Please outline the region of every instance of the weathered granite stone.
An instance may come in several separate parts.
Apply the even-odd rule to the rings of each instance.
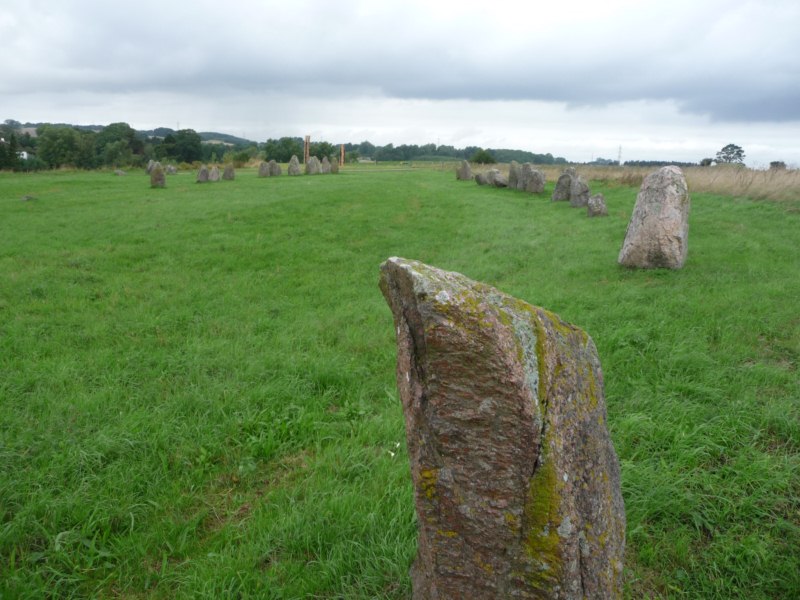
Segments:
[[[333,160],[331,163],[331,168],[330,170],[331,174],[338,174],[340,168],[338,160]]]
[[[572,177],[570,188],[570,194],[569,199],[571,207],[586,207],[588,203],[590,191],[588,186],[582,178],[576,175]]]
[[[220,179],[220,174],[218,166],[214,165],[210,170],[209,172],[208,179],[210,182],[218,182]]]
[[[496,187],[508,187],[508,179],[497,169],[490,169],[482,173],[475,174],[475,180],[478,185],[490,185]]]
[[[235,172],[233,164],[228,164],[224,166],[224,170],[222,175],[222,179],[230,181],[235,179]]]
[[[555,186],[552,196],[552,201],[568,201],[570,198],[570,192],[572,184],[573,175],[565,172],[560,175]]]
[[[271,175],[270,170],[270,164],[263,160],[259,165],[258,173],[258,177],[268,177]]]
[[[538,194],[543,192],[546,181],[546,176],[542,171],[535,169],[531,163],[524,163],[521,168],[521,173],[520,180],[518,183],[518,188],[529,193],[533,193]]]
[[[164,170],[160,164],[156,163],[156,165],[151,169],[150,176],[151,188],[166,188],[166,178]]]
[[[270,160],[268,164],[269,174],[271,176],[279,176],[282,174],[280,165],[274,160]]]
[[[113,173],[117,176],[125,176],[126,174],[125,170],[117,169]]]
[[[305,175],[316,175],[321,174],[321,165],[319,159],[315,156],[311,156],[305,166]]]
[[[403,408],[418,524],[418,553],[411,572],[414,599],[488,598],[563,599],[605,599],[621,597],[625,523],[618,462],[607,429],[602,372],[594,343],[587,334],[553,314],[460,275],[401,258],[390,258],[382,265],[380,287],[393,313],[398,349],[396,380]]]
[[[296,155],[292,155],[291,159],[290,159],[287,171],[289,176],[297,176],[301,174],[299,161]]]
[[[156,164],[158,164],[156,160],[150,159],[147,164],[145,170],[147,175],[151,174],[152,171]]]
[[[591,196],[587,203],[587,213],[588,217],[608,216],[608,212],[605,200],[604,195],[599,193]]]
[[[197,183],[204,183],[209,181],[209,170],[206,165],[202,165],[198,172],[197,179]]]
[[[467,160],[463,160],[460,166],[456,172],[456,180],[473,180],[473,174],[469,163]]]
[[[178,168],[174,165],[167,165],[165,170],[167,175],[173,175],[178,173]]]
[[[512,189],[521,189],[522,180],[521,179],[521,167],[517,161],[512,160],[509,167],[508,183],[508,187]]]
[[[567,167],[564,171],[564,173],[571,175],[573,177],[577,176],[577,172],[575,167]]]
[[[618,260],[619,264],[630,267],[649,268],[664,268],[677,269],[683,267],[688,251],[688,217],[690,209],[690,199],[685,178],[681,170],[676,166],[667,166],[647,176],[642,183],[626,233],[625,239]]]
[[[330,174],[331,170],[331,164],[327,156],[324,156],[321,162],[320,169],[321,174]]]

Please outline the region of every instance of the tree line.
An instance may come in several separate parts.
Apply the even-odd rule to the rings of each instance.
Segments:
[[[224,162],[244,163],[255,158],[288,162],[292,155],[303,157],[303,139],[299,137],[270,138],[261,144],[218,134],[213,137],[231,141],[214,142],[205,140],[193,129],[176,130],[161,128],[148,132],[137,131],[124,121],[103,126],[76,126],[64,124],[38,124],[33,135],[18,121],[7,120],[0,127],[0,169],[33,170],[67,167],[83,169],[134,167],[144,166],[151,159],[175,163]],[[532,162],[538,164],[567,164],[566,158],[511,149],[483,149],[473,146],[459,148],[449,145],[425,144],[377,145],[365,141],[344,144],[346,161],[370,160],[375,161],[441,161],[471,159],[477,155],[490,157],[491,162]],[[339,146],[326,141],[312,141],[310,148],[311,156],[339,158]],[[21,151],[29,154],[27,159],[20,158]]]

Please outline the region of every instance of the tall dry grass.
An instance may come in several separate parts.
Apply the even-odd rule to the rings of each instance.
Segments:
[[[690,167],[682,169],[686,177],[690,192],[704,192],[736,197],[746,197],[757,200],[781,201],[800,201],[800,169],[782,169],[756,170],[740,166],[717,165],[706,167]],[[578,173],[588,181],[614,182],[623,185],[640,186],[645,176],[657,169],[653,167],[602,166],[574,165]],[[563,165],[542,165],[536,167],[545,173],[548,181],[555,181],[564,170]],[[497,168],[507,175],[509,165],[473,165],[476,172]]]

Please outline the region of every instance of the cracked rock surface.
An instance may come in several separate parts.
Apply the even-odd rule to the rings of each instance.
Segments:
[[[587,334],[553,314],[456,273],[443,271],[419,262],[394,257],[382,264],[380,286],[393,314],[398,347],[397,380],[404,413],[418,524],[418,554],[411,571],[414,599],[491,598],[621,598],[625,523],[618,462],[607,430],[602,371],[594,344]]]

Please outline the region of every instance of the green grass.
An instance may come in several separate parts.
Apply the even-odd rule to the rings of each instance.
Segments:
[[[377,287],[378,265],[395,254],[459,272],[555,312],[593,335],[603,364],[611,432],[621,461],[627,514],[626,595],[631,598],[787,598],[800,596],[800,313],[800,202],[764,203],[694,193],[688,262],[682,271],[631,271],[615,265],[637,189],[595,184],[607,197],[611,217],[589,220],[583,211],[540,197],[457,182],[450,171],[346,172],[337,176],[258,179],[253,171],[240,170],[235,181],[197,186],[191,173],[170,176],[165,190],[151,190],[146,175],[94,173],[0,174],[0,598],[408,598],[408,570],[415,551],[415,524],[401,411],[394,383],[395,349],[391,315]]]

